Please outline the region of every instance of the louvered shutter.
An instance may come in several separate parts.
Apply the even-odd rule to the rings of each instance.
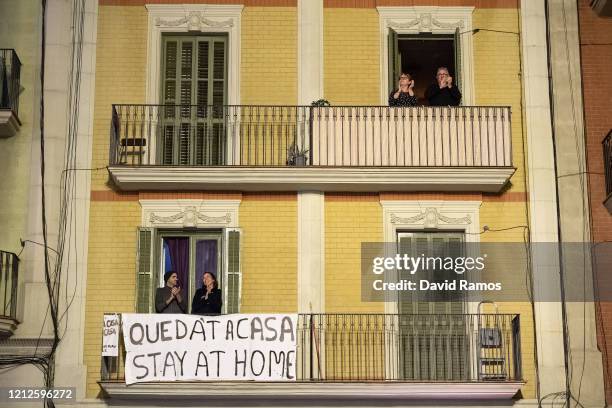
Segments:
[[[225,297],[224,308],[224,313],[230,314],[240,312],[241,284],[241,258],[240,260],[241,233],[239,229],[231,228],[225,229],[225,239],[226,273],[223,296]]]
[[[223,163],[225,150],[224,107],[226,103],[227,41],[226,37],[199,36],[195,37],[175,36],[164,36],[164,44],[163,77],[162,81],[163,97],[163,104],[174,106],[165,108],[160,157],[162,164],[171,165],[218,165]]]
[[[137,238],[138,242],[137,249],[137,263],[136,286],[136,303],[135,308],[137,313],[150,313],[152,310],[152,273],[154,264],[153,259],[153,248],[154,230],[150,228],[139,228]]]
[[[398,80],[400,74],[401,68],[401,55],[398,48],[398,36],[397,32],[390,28],[388,36],[388,65],[389,87],[388,93],[396,89]]]
[[[455,64],[455,70],[454,75],[452,72],[453,77],[453,81],[455,85],[461,90],[462,81],[461,78],[462,71],[461,68],[462,63],[461,54],[461,34],[460,29],[458,26],[455,31],[454,38],[454,50],[455,54],[454,58]]]

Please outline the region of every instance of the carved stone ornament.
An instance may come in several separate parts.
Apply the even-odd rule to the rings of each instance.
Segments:
[[[424,221],[422,223],[425,228],[437,228],[440,223],[449,224],[457,224],[464,225],[471,224],[471,218],[469,214],[464,217],[454,218],[445,216],[439,213],[436,208],[427,208],[426,210],[412,217],[400,217],[392,213],[390,217],[392,224],[421,224],[420,221]]]
[[[169,216],[159,216],[154,213],[151,213],[149,219],[151,224],[162,223],[171,223],[182,220],[183,224],[183,227],[198,227],[198,221],[201,221],[206,224],[229,224],[231,221],[231,214],[227,213],[222,216],[213,217],[200,213],[195,206],[190,206],[185,208],[185,210],[176,214]]]
[[[429,13],[419,14],[418,18],[404,22],[388,21],[388,27],[395,29],[410,29],[416,26],[419,32],[433,32],[433,26],[443,29],[454,29],[458,28],[463,29],[465,23],[461,20],[451,23],[443,22],[435,18]]]
[[[224,21],[214,21],[205,17],[205,12],[199,12],[193,11],[188,13],[183,17],[172,19],[167,19],[157,18],[155,21],[156,26],[174,27],[186,25],[189,31],[202,31],[207,27],[233,27],[233,20],[229,19]]]

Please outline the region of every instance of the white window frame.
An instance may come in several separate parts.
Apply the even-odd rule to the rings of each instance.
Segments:
[[[480,233],[479,209],[482,203],[481,201],[425,201],[381,200],[380,203],[383,209],[383,225],[384,243],[397,243],[398,232],[420,232],[428,230],[443,231],[464,231],[466,244],[480,242]],[[397,294],[389,294],[385,302],[385,313],[398,314],[398,303]],[[474,312],[474,306],[471,302],[467,304],[466,314]],[[387,254],[384,256],[393,256],[396,254]],[[473,256],[469,253],[465,256]]]
[[[227,235],[229,231],[239,230],[239,208],[241,200],[180,199],[171,200],[139,199],[141,207],[141,226],[151,228],[164,228],[192,230],[199,229],[221,229],[221,245],[219,249],[222,254],[221,261],[223,293],[227,293],[228,272]],[[222,312],[226,312],[226,300],[224,300]],[[155,259],[156,264],[161,264],[161,259]],[[239,287],[239,300],[241,297],[241,287]],[[156,240],[154,247],[158,244]]]
[[[227,33],[228,39],[227,104],[236,105],[240,103],[240,43],[241,15],[244,5],[194,4],[173,5],[169,4],[146,4],[146,8],[148,12],[148,33],[146,79],[146,103],[151,104],[160,104],[160,81],[162,33]]]
[[[388,100],[388,57],[389,53],[388,40],[389,28],[400,34],[416,34],[425,33],[454,35],[457,27],[462,32],[460,52],[461,56],[460,79],[463,105],[469,106],[474,104],[473,50],[472,32],[472,14],[475,7],[433,7],[416,6],[412,7],[376,7],[379,14],[380,32],[380,97],[381,105],[386,105]],[[431,73],[433,82],[435,73]]]

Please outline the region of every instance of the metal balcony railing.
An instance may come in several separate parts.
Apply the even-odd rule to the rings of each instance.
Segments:
[[[12,111],[16,115],[18,115],[20,87],[20,77],[21,63],[14,49],[0,49],[0,109],[7,109]]]
[[[0,306],[0,316],[16,319],[17,294],[19,259],[17,255],[11,252],[0,251],[0,300],[2,303]]]
[[[137,166],[266,166],[407,167],[512,167],[511,128],[510,107],[419,107],[401,108],[381,106],[349,106],[327,107],[293,106],[259,106],[113,105],[111,126],[110,165]]]
[[[297,337],[297,382],[340,382],[355,381],[380,382],[389,380],[419,382],[512,382],[522,380],[520,333],[520,315],[506,314],[447,314],[443,315],[371,314],[300,314],[298,318]],[[119,357],[102,357],[101,381],[124,381],[125,350],[120,340]]]
[[[610,197],[612,193],[612,131],[611,129],[602,142],[603,146],[604,168],[605,175],[606,193],[606,197]]]

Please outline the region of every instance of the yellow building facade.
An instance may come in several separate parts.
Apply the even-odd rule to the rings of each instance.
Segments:
[[[229,252],[226,231],[239,230],[239,268],[232,272],[226,250],[220,250],[218,272],[227,281],[231,273],[238,272],[236,311],[243,313],[274,313],[383,314],[392,310],[383,302],[364,302],[361,298],[361,245],[365,242],[385,242],[402,228],[387,220],[388,208],[404,207],[411,216],[433,206],[442,214],[450,208],[472,208],[470,214],[477,214],[478,225],[465,226],[462,232],[496,230],[477,236],[481,242],[523,242],[528,213],[519,33],[520,18],[515,3],[473,1],[463,8],[451,2],[323,1],[315,19],[306,21],[305,13],[295,1],[258,1],[181,4],[155,2],[99,0],[98,13],[92,168],[103,169],[92,172],[84,348],[88,398],[104,398],[101,382],[101,325],[104,313],[138,312],[142,284],[153,292],[164,269],[164,234],[213,234]],[[220,83],[224,106],[252,106],[242,109],[241,132],[256,106],[269,106],[262,120],[281,143],[271,155],[290,147],[282,144],[283,136],[300,134],[300,118],[290,124],[291,131],[283,133],[286,119],[274,119],[274,105],[307,106],[318,97],[308,100],[308,86],[322,90],[318,96],[336,106],[377,107],[387,105],[389,71],[388,29],[396,30],[401,41],[442,38],[460,48],[453,36],[458,29],[463,53],[451,62],[462,67],[461,82],[465,105],[510,107],[510,165],[479,166],[462,181],[463,173],[445,179],[434,170],[450,167],[443,162],[418,167],[423,173],[391,174],[388,179],[369,176],[389,167],[370,165],[364,177],[344,174],[346,163],[322,166],[309,182],[299,170],[285,166],[248,165],[253,177],[242,174],[224,179],[224,175],[241,170],[241,163],[218,168],[219,174],[198,173],[193,164],[185,166],[196,174],[187,179],[175,163],[165,168],[153,160],[135,163],[150,153],[151,140],[142,143],[145,132],[134,130],[164,119],[146,119],[148,105],[164,105],[191,92],[200,92],[199,85],[188,85],[177,98],[167,98],[167,86],[180,86],[166,73],[173,60],[164,58],[168,41],[190,42],[202,53],[200,37],[226,39],[224,77],[209,78],[207,84]],[[534,322],[530,303],[503,303],[499,313],[520,314],[522,376],[516,382],[522,398],[535,399]],[[139,233],[144,227],[154,232],[149,281],[139,281],[144,252]],[[502,181],[469,183],[475,178],[498,166],[507,168]],[[320,40],[318,50],[305,52],[306,30],[314,26]],[[314,193],[319,206],[314,220],[304,216],[309,212],[303,193]],[[132,122],[126,114],[117,125],[113,105],[134,105]],[[132,168],[151,172],[160,167],[165,172],[148,176],[130,172]],[[318,85],[306,82],[307,70],[319,79]],[[266,149],[266,143],[254,137],[252,148]],[[434,232],[430,228],[414,223],[412,230]],[[182,75],[198,65],[185,66],[178,63]],[[366,113],[365,126],[379,114]],[[435,181],[409,187],[420,178]],[[193,224],[186,220],[189,214],[199,217]],[[308,274],[323,278],[316,282],[309,281]],[[320,67],[318,72],[309,68],[314,62]],[[233,113],[229,107],[223,114],[230,118]],[[319,225],[310,232],[310,222]]]

